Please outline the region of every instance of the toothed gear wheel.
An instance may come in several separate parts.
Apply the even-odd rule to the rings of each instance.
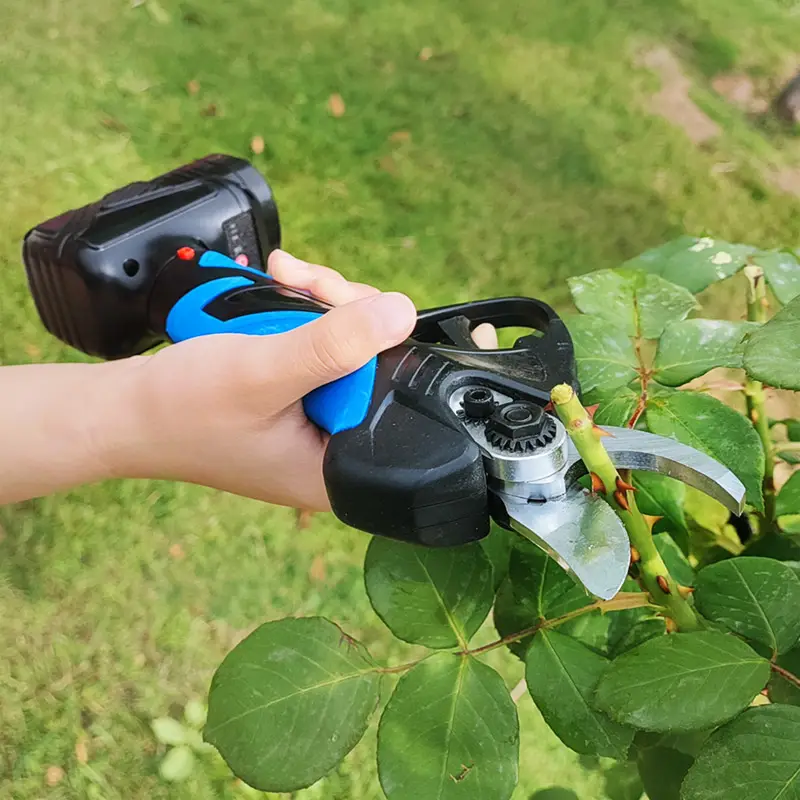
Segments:
[[[504,405],[497,409],[488,421],[485,432],[487,442],[503,451],[522,454],[532,452],[547,445],[555,439],[557,428],[554,419],[535,404],[526,402],[515,402]]]

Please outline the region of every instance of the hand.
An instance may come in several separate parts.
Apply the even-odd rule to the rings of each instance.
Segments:
[[[265,336],[231,334],[201,337],[167,347],[154,354],[114,364],[127,364],[127,379],[117,382],[116,394],[123,390],[131,415],[124,435],[109,436],[105,422],[91,435],[113,476],[163,478],[205,485],[276,504],[313,510],[330,509],[322,477],[322,460],[328,436],[306,419],[300,400],[313,389],[353,372],[380,352],[404,341],[413,329],[417,315],[411,301],[402,294],[380,292],[373,287],[348,281],[329,268],[306,263],[278,250],[269,258],[269,271],[279,282],[307,291],[336,307],[319,319],[287,333]]]

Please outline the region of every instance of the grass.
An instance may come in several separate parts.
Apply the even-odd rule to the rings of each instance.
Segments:
[[[42,332],[26,289],[19,257],[20,238],[32,224],[132,180],[151,176],[213,150],[248,156],[250,137],[264,136],[266,151],[252,159],[269,177],[279,198],[287,248],[384,287],[408,291],[420,306],[512,293],[535,294],[562,307],[566,301],[564,277],[618,262],[685,230],[767,245],[797,244],[800,203],[764,178],[766,167],[796,164],[800,148],[790,137],[760,126],[713,95],[708,80],[720,70],[745,69],[761,77],[779,73],[800,33],[800,18],[780,0],[544,0],[535,4],[513,0],[296,0],[290,3],[128,0],[3,0],[4,35],[0,41],[0,314],[2,363],[81,358]],[[196,799],[233,797],[230,782],[208,767],[177,788],[160,782],[149,720],[205,693],[211,672],[238,637],[261,621],[289,614],[322,614],[335,619],[382,657],[397,661],[407,655],[382,629],[369,609],[359,572],[367,539],[321,514],[299,535],[291,513],[194,487],[138,482],[101,485],[0,510],[0,795],[13,798]],[[696,148],[678,128],[643,111],[659,80],[636,65],[638,51],[660,44],[671,46],[694,81],[694,98],[725,130],[716,142]],[[604,797],[601,779],[553,738],[528,700],[523,700],[520,800],[553,783],[572,787],[583,800]],[[296,799],[357,800],[378,798],[372,731],[340,770]],[[521,668],[501,653],[495,662],[512,686]],[[335,119],[325,107],[331,93],[342,94],[346,114]],[[46,768],[56,764],[66,772],[56,787],[45,787]],[[75,759],[77,741],[88,742],[88,764]],[[713,170],[720,162],[736,164],[732,173]]]

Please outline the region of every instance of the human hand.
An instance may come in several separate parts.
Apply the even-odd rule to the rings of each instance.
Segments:
[[[348,281],[330,268],[305,263],[280,250],[269,256],[269,273],[282,283],[306,291],[336,307],[317,320],[289,332],[266,336],[229,334],[201,337],[174,344],[152,355],[128,360],[125,380],[116,380],[130,414],[126,434],[109,437],[104,430],[93,435],[113,476],[163,478],[205,485],[276,504],[312,510],[330,509],[322,477],[322,461],[328,436],[306,418],[300,401],[310,391],[356,370],[380,352],[406,340],[416,321],[415,307],[405,295],[380,292],[373,287]]]

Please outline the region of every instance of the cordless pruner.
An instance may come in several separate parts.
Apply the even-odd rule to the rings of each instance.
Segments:
[[[608,504],[578,483],[585,470],[560,421],[546,410],[551,388],[564,382],[579,391],[573,347],[567,328],[550,306],[533,298],[508,296],[421,311],[411,337],[354,372],[309,394],[303,401],[307,417],[330,434],[324,461],[324,477],[333,511],[346,524],[369,533],[432,547],[462,545],[487,536],[491,519],[535,541],[596,596],[608,599],[618,591],[629,570],[630,549],[626,531]],[[82,352],[108,360],[135,355],[165,341],[174,342],[214,333],[277,334],[300,326],[327,312],[327,305],[275,282],[265,271],[268,254],[280,244],[279,214],[269,185],[247,161],[215,154],[147,182],[133,183],[93,203],[37,225],[26,236],[22,255],[37,309],[48,331]],[[699,488],[739,514],[742,510],[745,488],[731,472],[706,455],[670,439],[623,428],[608,428],[607,448],[618,467],[660,472]],[[479,350],[470,333],[480,323],[534,329],[507,349]]]

